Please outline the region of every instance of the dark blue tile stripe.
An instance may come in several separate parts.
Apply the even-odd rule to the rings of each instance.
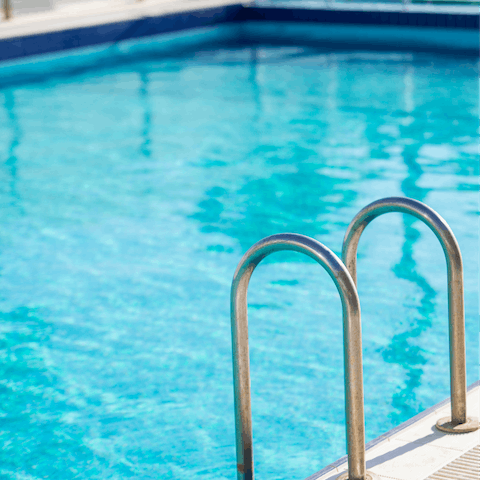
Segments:
[[[47,33],[9,39],[0,40],[0,61],[8,60],[38,54],[50,53],[63,50],[143,37],[229,22],[256,21],[274,21],[335,23],[365,25],[387,25],[424,26],[469,29],[479,29],[479,16],[472,15],[427,13],[362,11],[317,10],[292,8],[252,7],[246,8],[239,4],[234,5],[155,17],[148,17],[127,21]]]
[[[231,6],[180,13],[156,17],[149,17],[104,25],[79,28],[15,38],[11,39],[0,40],[0,61],[32,55],[48,53],[74,48],[91,46],[104,43],[115,42],[127,39],[144,37],[199,27],[208,26],[226,22],[235,21],[242,8],[241,4]]]
[[[446,28],[479,29],[479,15],[434,13],[396,12],[362,11],[352,11],[290,8],[258,7],[253,8],[245,8],[239,12],[238,19],[245,20],[284,21],[332,23],[372,25],[390,25],[421,26],[442,27]]]

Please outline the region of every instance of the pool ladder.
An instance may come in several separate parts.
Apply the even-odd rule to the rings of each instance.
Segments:
[[[348,472],[339,476],[337,480],[377,480],[378,476],[366,470],[365,459],[365,437],[360,304],[356,287],[356,261],[358,244],[363,230],[374,218],[389,212],[398,212],[411,214],[429,226],[441,243],[447,261],[451,403],[451,417],[439,419],[436,426],[439,430],[451,433],[465,433],[479,429],[478,419],[466,415],[466,378],[465,331],[463,293],[463,269],[460,249],[452,231],[443,218],[427,205],[413,199],[400,197],[390,197],[373,202],[361,210],[354,218],[347,229],[342,248],[342,262],[334,253],[321,243],[307,236],[291,233],[278,234],[267,237],[253,245],[241,259],[234,274],[231,291],[231,310],[236,438],[237,480],[254,480],[253,446],[249,360],[247,300],[248,283],[255,268],[266,256],[278,251],[291,250],[306,254],[323,266],[334,282],[340,295],[343,313],[344,359],[344,376]]]

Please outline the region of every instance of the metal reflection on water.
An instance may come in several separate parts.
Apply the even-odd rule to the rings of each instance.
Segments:
[[[413,225],[418,221],[414,216],[404,215],[403,220],[405,235],[405,240],[402,246],[402,257],[393,270],[397,277],[408,281],[417,286],[421,293],[420,305],[407,330],[393,336],[390,345],[383,353],[383,357],[386,362],[401,365],[406,371],[407,379],[406,384],[393,395],[392,403],[399,411],[403,411],[406,415],[400,415],[399,421],[406,417],[410,418],[418,413],[418,409],[412,406],[416,397],[416,389],[421,386],[421,378],[424,372],[422,368],[427,362],[423,349],[413,344],[412,340],[419,337],[432,326],[432,318],[435,308],[436,291],[419,271],[413,254],[415,245],[420,238],[420,231]],[[418,185],[420,179],[424,172],[420,164],[417,160],[420,142],[412,142],[403,146],[401,156],[407,169],[407,174],[401,185],[401,189],[405,196],[421,201],[425,199],[430,190]],[[404,83],[404,110],[410,114],[415,110],[414,89],[414,67],[410,65],[406,69],[403,77]],[[414,138],[418,126],[411,116],[411,123],[401,125],[402,138],[409,139]]]
[[[151,128],[151,117],[152,117],[148,91],[149,80],[147,72],[141,71],[139,72],[141,85],[140,88],[140,95],[144,110],[143,126],[142,135],[142,143],[140,148],[142,155],[148,158],[151,157],[151,140],[150,136]]]
[[[5,165],[9,174],[9,180],[10,194],[12,198],[12,205],[16,205],[18,200],[20,200],[17,190],[17,165],[18,161],[16,152],[21,140],[22,134],[18,119],[15,110],[15,99],[14,92],[10,90],[6,90],[4,93],[5,98],[4,107],[7,113],[11,131],[12,133],[11,141],[8,150],[8,156],[5,162]]]

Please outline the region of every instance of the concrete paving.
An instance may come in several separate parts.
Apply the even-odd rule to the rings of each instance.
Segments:
[[[447,403],[405,428],[390,436],[385,435],[385,439],[366,451],[367,470],[376,474],[383,480],[426,480],[430,477],[435,478],[439,475],[445,480],[461,478],[463,480],[470,479],[469,472],[456,471],[459,476],[454,476],[448,472],[455,471],[458,467],[443,468],[449,464],[456,465],[455,461],[464,455],[471,458],[479,450],[474,448],[480,446],[480,429],[474,432],[461,434],[449,434],[438,431],[435,427],[436,420],[450,415],[450,403]],[[467,399],[467,415],[480,418],[480,384],[468,392]],[[309,480],[335,480],[338,476],[347,471],[347,463],[344,462],[323,475],[309,477]],[[461,458],[457,463],[462,464]]]
[[[94,0],[90,1],[60,4],[52,10],[24,15],[15,16],[8,20],[3,19],[0,23],[0,39],[4,39],[67,30],[75,28],[100,25],[148,17],[155,17],[170,14],[218,7],[242,3],[238,0],[143,0],[139,1],[125,0]]]

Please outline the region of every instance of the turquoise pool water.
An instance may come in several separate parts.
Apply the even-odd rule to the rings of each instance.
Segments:
[[[123,55],[119,61],[87,68],[91,50],[67,57],[53,56],[51,62],[16,64],[15,77],[4,67],[0,93],[0,389],[1,423],[0,477],[7,479],[230,479],[235,477],[235,459],[229,299],[230,282],[236,265],[247,248],[266,235],[288,231],[313,236],[339,254],[347,225],[360,208],[378,198],[399,194],[423,201],[442,214],[455,232],[464,256],[468,383],[478,380],[478,60],[434,54],[340,50],[295,46],[202,45],[195,53],[165,52],[159,39],[150,39],[143,55]],[[327,274],[315,262],[295,254],[278,254],[257,267],[249,288],[250,337],[255,451],[257,478],[302,479],[345,454],[341,309],[337,291]],[[359,249],[358,276],[363,324],[366,432],[368,441],[449,395],[446,272],[442,249],[426,225],[396,213],[374,221],[363,234]],[[33,69],[55,66],[47,75],[30,76]],[[119,45],[102,50],[112,60]]]

